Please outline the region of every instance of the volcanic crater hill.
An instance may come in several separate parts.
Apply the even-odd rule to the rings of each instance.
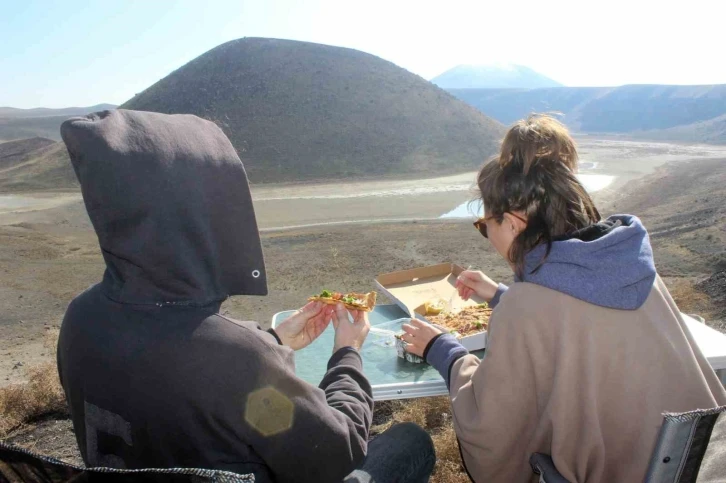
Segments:
[[[494,153],[504,132],[504,126],[422,78],[378,57],[351,49],[297,41],[257,38],[244,38],[225,43],[196,58],[123,104],[121,108],[169,113],[189,113],[212,120],[223,129],[239,153],[253,182],[270,182],[333,179],[341,177],[425,176],[476,169],[487,156]]]

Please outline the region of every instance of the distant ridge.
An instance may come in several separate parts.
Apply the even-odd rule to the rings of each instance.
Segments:
[[[449,89],[460,88],[523,88],[527,89],[561,87],[560,83],[539,73],[528,67],[514,64],[490,64],[488,65],[459,65],[447,71],[432,79],[431,82],[443,88]]]
[[[593,133],[609,133],[646,135],[663,140],[688,140],[694,142],[726,142],[723,132],[723,117],[726,113],[726,85],[681,86],[663,85],[628,85],[617,87],[565,87],[542,89],[449,89],[452,94],[503,123],[509,124],[534,112],[560,112],[568,126],[575,131]]]
[[[0,107],[0,117],[9,118],[30,118],[37,117],[64,116],[83,115],[88,113],[113,109],[118,106],[111,104],[99,104],[94,106],[82,107],[52,108],[35,108],[25,109],[10,107]]]
[[[262,38],[245,38],[225,43],[196,58],[123,104],[122,108],[170,113],[190,113],[213,120],[225,131],[242,158],[253,182],[267,182],[391,176],[424,176],[473,170],[495,150],[504,130],[503,126],[425,80],[387,61],[361,51],[312,43]]]
[[[10,107],[0,107],[0,142],[29,138],[38,136],[60,142],[60,126],[62,122],[70,117],[115,108],[114,104],[99,104],[94,106],[53,109],[45,108],[21,109]]]

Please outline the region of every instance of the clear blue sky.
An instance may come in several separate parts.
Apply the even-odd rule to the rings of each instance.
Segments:
[[[532,0],[427,1],[389,0],[348,1],[344,0],[99,0],[93,1],[3,0],[0,19],[0,106],[29,107],[85,106],[105,102],[119,104],[197,56],[225,41],[247,36],[276,37],[350,47],[378,55],[428,79],[458,64],[508,62],[526,65],[569,86],[616,85],[631,83],[693,84],[726,83],[722,2],[705,0],[669,3],[645,0]]]

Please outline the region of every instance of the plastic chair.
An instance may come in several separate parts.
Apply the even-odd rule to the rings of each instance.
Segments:
[[[705,410],[698,410],[682,413],[665,413],[664,418],[645,478],[645,483],[711,483],[726,481],[726,406]],[[570,483],[557,470],[550,455],[535,453],[529,458],[534,474],[538,474],[540,483]]]

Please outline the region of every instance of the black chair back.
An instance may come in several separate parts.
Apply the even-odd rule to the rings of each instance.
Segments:
[[[254,475],[242,475],[224,471],[186,468],[128,470],[107,468],[85,468],[65,463],[56,459],[36,454],[28,450],[0,441],[0,483],[59,483],[63,482],[86,483],[108,482],[113,483],[129,482],[158,483],[254,483]]]

